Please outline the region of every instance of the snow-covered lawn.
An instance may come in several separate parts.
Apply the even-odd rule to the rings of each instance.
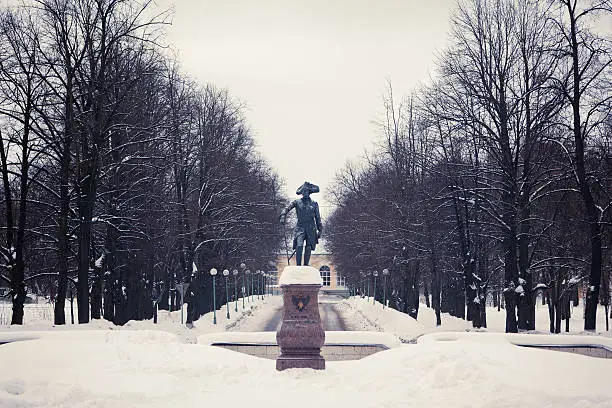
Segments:
[[[212,313],[204,315],[191,330],[180,324],[180,312],[159,312],[159,325],[150,321],[130,322],[118,328],[103,320],[83,325],[52,326],[49,312],[39,305],[27,305],[26,324],[21,327],[0,326],[0,341],[14,341],[0,346],[0,408],[43,407],[200,407],[204,406],[307,407],[497,407],[612,407],[612,388],[609,384],[612,360],[522,347],[512,344],[597,343],[612,347],[612,339],[600,336],[525,334],[508,335],[503,333],[504,312],[488,309],[488,332],[466,332],[471,323],[443,314],[443,326],[436,329],[433,311],[422,305],[418,321],[394,310],[354,298],[338,303],[336,309],[350,328],[371,331],[349,333],[327,332],[328,342],[385,342],[393,349],[354,361],[327,362],[327,370],[318,372],[305,369],[277,372],[273,361],[210,346],[211,341],[259,338],[263,341],[274,341],[275,333],[244,333],[260,330],[282,305],[282,297],[276,296],[239,305],[237,314],[231,304],[229,321],[223,305],[217,313],[217,325],[212,324]],[[544,333],[548,328],[546,309],[538,307],[538,329]],[[581,331],[581,317],[577,309],[571,322],[572,331]],[[416,344],[399,344],[391,335],[407,340],[416,340]]]
[[[11,304],[0,304],[0,316],[4,313],[10,316],[4,321],[0,322],[0,342],[21,336],[29,337],[33,331],[40,332],[103,330],[153,330],[176,334],[182,342],[195,343],[198,336],[207,333],[230,331],[251,331],[260,330],[260,325],[264,324],[269,318],[282,304],[282,296],[267,296],[262,300],[255,297],[245,300],[243,309],[242,297],[238,300],[237,311],[235,313],[236,305],[233,301],[230,305],[230,319],[227,319],[227,310],[225,304],[220,306],[216,313],[217,324],[213,324],[213,312],[207,313],[194,323],[193,328],[187,328],[181,321],[181,310],[170,312],[163,310],[158,310],[158,323],[154,325],[152,319],[141,321],[130,321],[119,327],[105,320],[93,320],[83,325],[69,323],[61,326],[53,326],[53,304],[48,303],[30,304],[25,305],[24,312],[24,324],[20,326],[10,326]],[[68,305],[66,316],[67,321],[70,322],[70,314]],[[186,318],[187,305],[184,305],[183,317]]]
[[[294,407],[497,407],[611,407],[612,389],[608,384],[612,361],[566,353],[528,349],[510,344],[504,334],[460,333],[449,337],[436,333],[424,336],[415,345],[405,345],[356,361],[328,362],[326,371],[317,372],[305,369],[277,372],[273,361],[200,344],[185,344],[175,334],[148,330],[91,330],[87,331],[59,331],[40,335],[40,339],[10,343],[0,346],[0,406],[4,408],[31,407],[179,407],[183,408],[209,406]]]
[[[342,311],[343,315],[348,316],[351,322],[360,322],[358,330],[376,330],[394,334],[405,341],[410,341],[426,333],[441,331],[461,331],[472,330],[471,322],[451,316],[445,313],[441,315],[442,325],[436,328],[436,320],[434,311],[423,304],[420,304],[417,321],[407,315],[390,308],[383,309],[383,305],[377,301],[374,305],[372,299],[368,302],[367,298],[352,297],[338,306]],[[505,333],[505,309],[498,312],[496,308],[487,307],[487,328],[480,331]],[[536,309],[536,332],[549,333],[549,323],[548,310],[546,306],[538,305]],[[582,314],[582,306],[573,308],[570,320],[570,334],[584,334],[583,329],[584,322]],[[604,308],[600,307],[597,314],[597,333],[606,336],[612,336],[612,332],[605,332],[605,315]],[[562,330],[565,330],[565,321],[562,321]]]

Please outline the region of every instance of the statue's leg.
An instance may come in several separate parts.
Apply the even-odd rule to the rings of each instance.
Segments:
[[[298,266],[302,265],[302,255],[303,247],[306,242],[305,241],[304,232],[300,231],[297,235],[295,239],[296,243],[296,262]]]
[[[309,265],[309,262],[311,254],[311,249],[310,245],[306,244],[305,246],[304,261],[304,265]]]
[[[302,246],[298,246],[297,248],[296,246],[296,262],[298,266],[302,265],[302,251],[303,247]]]

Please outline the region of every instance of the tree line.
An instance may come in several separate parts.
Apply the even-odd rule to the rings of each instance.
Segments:
[[[11,324],[22,324],[24,303],[28,292],[50,296],[55,302],[54,324],[65,324],[65,299],[77,295],[79,324],[102,318],[120,325],[131,319],[151,318],[156,305],[171,310],[181,307],[175,284],[189,283],[190,321],[213,309],[209,271],[212,267],[233,269],[244,262],[251,268],[265,270],[282,242],[283,232],[275,219],[285,203],[279,178],[258,153],[241,104],[224,89],[196,82],[184,73],[162,45],[169,13],[156,13],[151,0],[34,0],[0,11],[0,119],[1,149],[0,280],[9,286],[13,309]]]
[[[544,1],[516,0],[467,0],[459,3],[452,17],[448,46],[439,54],[431,81],[403,98],[397,98],[390,83],[384,97],[385,116],[378,122],[381,143],[358,163],[349,163],[337,174],[333,190],[337,208],[328,220],[328,244],[337,265],[347,276],[347,282],[360,289],[372,270],[390,268],[390,305],[416,318],[422,294],[435,310],[439,326],[441,312],[468,319],[477,327],[486,327],[486,301],[506,307],[506,332],[535,329],[535,302],[539,294],[548,305],[551,332],[561,332],[562,319],[569,319],[570,303],[583,293],[585,306],[584,330],[595,330],[598,304],[604,305],[607,320],[610,295],[612,196],[612,64],[610,36],[596,34],[596,19],[612,15],[611,1],[566,0]]]

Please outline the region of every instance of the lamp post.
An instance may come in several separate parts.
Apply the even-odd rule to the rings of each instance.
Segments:
[[[271,296],[273,295],[272,290],[272,275],[270,272],[268,275],[267,273],[267,278],[268,292],[269,296]]]
[[[365,293],[365,272],[361,271],[360,270],[361,280],[361,285],[358,286],[361,286],[361,296],[362,298]]]
[[[245,294],[247,298],[247,299],[250,303],[251,301],[249,293],[250,288],[249,285],[249,278],[251,273],[249,269],[245,270],[246,290]],[[251,280],[252,282],[252,277]]]
[[[371,271],[370,273],[368,270],[366,279],[367,283],[367,300],[369,304],[370,292],[370,281]]]
[[[226,299],[226,306],[227,316],[226,314],[227,319],[230,319],[229,302],[228,280],[229,274],[230,273],[228,269],[224,269],[223,271],[223,275],[225,278]]]
[[[234,269],[233,271],[233,275],[235,280],[235,311],[237,314],[238,310],[237,291],[237,280],[238,270]]]
[[[272,288],[272,274],[270,273],[267,275],[268,279],[268,292],[271,297],[273,295]]]
[[[269,273],[267,274],[269,291],[270,296],[274,296],[273,287],[273,278],[274,274],[273,273],[277,268],[276,262],[271,260],[267,262],[269,267],[268,266]]]
[[[376,282],[378,274],[378,272],[376,269],[373,273],[374,279],[374,283],[373,300],[373,304],[375,304],[376,298]]]
[[[262,300],[264,299],[265,291],[265,273],[262,269],[260,272],[259,279],[259,286]]]
[[[242,264],[241,262],[240,267],[243,273],[242,286],[242,305],[243,309],[245,308],[245,304],[246,286],[245,280],[246,278],[246,272],[245,270],[246,266],[243,262]]]
[[[216,284],[215,275],[217,274],[217,270],[213,267],[210,271],[210,274],[213,278],[213,324],[217,324],[216,313]]]
[[[254,282],[255,272],[253,272],[253,274],[251,276],[251,302],[254,303],[254,288],[255,290]]]
[[[384,281],[384,293],[383,310],[386,306],[387,301],[386,299],[387,281],[387,276],[389,275],[389,271],[386,267],[382,272],[383,273]]]
[[[261,298],[260,287],[259,282],[260,284],[260,270],[256,270],[255,273],[254,278],[255,276],[255,286],[256,290],[255,291],[257,295],[257,299],[260,300]]]

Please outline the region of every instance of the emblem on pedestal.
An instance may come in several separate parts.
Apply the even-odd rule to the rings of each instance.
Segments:
[[[310,300],[310,296],[300,297],[296,296],[292,296],[292,302],[296,307],[296,309],[300,312],[302,312],[307,306]]]

